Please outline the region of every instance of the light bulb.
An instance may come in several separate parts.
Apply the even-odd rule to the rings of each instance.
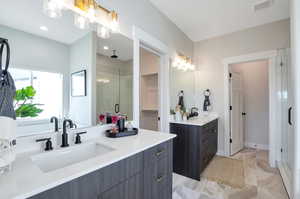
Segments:
[[[96,19],[95,15],[96,17],[96,15],[94,6],[91,5],[87,12],[87,18],[89,19],[90,23],[94,23]]]
[[[74,22],[75,26],[79,28],[80,29],[88,29],[89,27],[89,22],[87,18],[81,15],[77,14],[75,14],[74,17]]]
[[[110,36],[110,32],[108,28],[104,26],[98,25],[97,28],[97,35],[102,38],[104,39],[108,39]]]
[[[63,6],[61,1],[59,0],[44,0],[43,9],[45,14],[50,17],[53,18],[57,18],[62,16],[62,12]]]
[[[191,64],[191,70],[195,71],[193,70],[195,70],[195,65]]]
[[[118,15],[115,11],[112,11],[110,15],[111,15],[110,29],[111,29],[113,33],[115,33],[119,32],[119,28]]]

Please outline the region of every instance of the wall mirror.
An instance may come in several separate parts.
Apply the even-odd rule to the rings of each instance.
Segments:
[[[71,91],[72,97],[79,97],[86,96],[86,70],[82,70],[82,71],[75,72],[71,74]]]
[[[195,77],[197,73],[196,71],[192,71],[188,70],[187,71],[179,70],[178,69],[173,67],[172,65],[172,61],[171,60],[170,69],[170,108],[172,112],[173,112],[178,104],[179,100],[179,95],[180,91],[184,91],[184,105],[188,112],[194,107],[200,108],[202,104],[202,101],[197,101],[195,100],[197,95],[198,95],[198,97],[202,95],[202,93],[198,92],[197,94],[196,90],[195,83],[196,79]]]
[[[111,123],[110,117],[116,115],[123,115],[129,120],[133,120],[133,41],[122,35],[118,34],[119,35],[114,35],[109,39],[105,40],[98,38],[97,47],[97,56],[96,63],[97,70],[96,75],[96,89],[97,123],[102,124]]]
[[[16,110],[24,104],[37,104],[34,113],[23,113],[18,115],[17,122],[17,136],[26,136],[34,134],[49,133],[54,131],[54,124],[50,122],[50,118],[54,116],[59,119],[59,129],[64,118],[71,118],[78,128],[96,124],[94,109],[98,117],[101,113],[124,114],[130,119],[132,118],[132,63],[132,45],[129,39],[119,35],[106,40],[97,39],[97,28],[92,23],[85,27],[74,21],[74,13],[64,9],[61,17],[55,18],[48,17],[43,10],[43,1],[30,0],[24,1],[12,0],[1,2],[0,11],[0,37],[7,38],[11,49],[11,61],[9,69],[13,76],[18,90],[27,89],[33,91],[34,95],[25,100],[15,102]],[[96,83],[91,81],[97,81],[97,108],[92,105],[92,98],[96,95],[93,87]],[[117,58],[111,58],[114,49]],[[93,71],[97,71],[97,80],[95,80]]]

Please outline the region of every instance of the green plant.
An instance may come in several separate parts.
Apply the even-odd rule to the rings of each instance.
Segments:
[[[15,108],[16,116],[24,118],[25,117],[37,117],[43,110],[37,107],[43,105],[41,104],[35,104],[31,103],[34,98],[35,94],[36,96],[36,91],[32,86],[28,86],[28,87],[23,88],[16,91],[16,95],[14,99],[15,101]]]

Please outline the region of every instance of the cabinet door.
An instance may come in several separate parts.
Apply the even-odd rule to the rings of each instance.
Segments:
[[[142,199],[142,187],[143,189],[142,180],[142,176],[141,174],[137,174],[126,181],[119,184],[106,191],[100,195],[99,199]]]
[[[194,178],[192,179],[200,180],[200,160],[199,156],[200,152],[200,144],[201,140],[200,139],[200,135],[202,132],[202,131],[201,127],[192,125],[187,125],[186,128],[188,128],[188,153],[185,154],[186,157],[187,155],[187,164],[186,168],[187,172],[187,177]]]
[[[174,172],[175,172],[182,175],[187,176],[188,162],[189,137],[188,127],[186,125],[176,124],[171,124],[170,127],[170,132],[177,135],[173,142],[174,144],[173,153],[174,155],[173,160]]]
[[[78,178],[72,182],[72,188],[74,197],[71,199],[97,199],[97,198],[100,193],[100,187],[102,183],[101,184],[100,180],[103,174],[101,170],[97,170],[99,171],[96,171]]]
[[[74,193],[73,195],[72,188],[72,182],[68,183],[66,183],[54,188],[29,198],[30,199],[73,199]]]
[[[122,160],[106,167],[102,169],[102,173],[100,180],[101,186],[101,190],[99,191],[103,192],[108,190],[118,184],[133,176],[142,171],[143,165],[143,153],[139,153],[139,154],[134,155],[124,160]]]

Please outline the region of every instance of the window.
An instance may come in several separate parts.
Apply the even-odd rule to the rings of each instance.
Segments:
[[[12,68],[10,71],[12,76],[15,81],[16,89],[21,89],[26,87],[31,86],[36,90],[36,94],[31,102],[35,104],[42,104],[38,107],[44,110],[36,117],[27,119],[32,120],[39,120],[48,119],[53,116],[62,117],[63,107],[63,75],[58,73],[43,72],[37,71],[28,70]]]

